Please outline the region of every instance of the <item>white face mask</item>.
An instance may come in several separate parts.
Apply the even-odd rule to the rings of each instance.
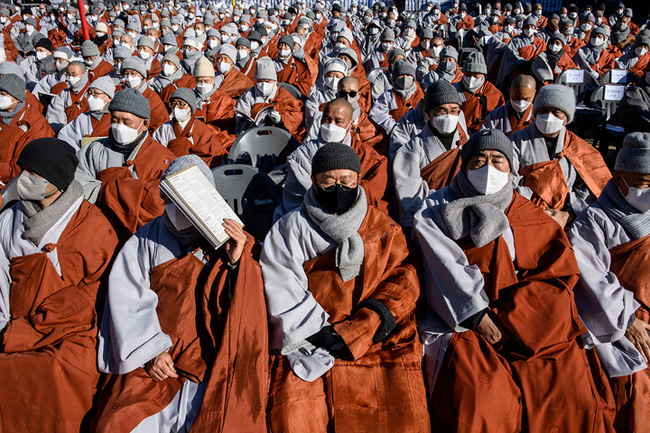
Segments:
[[[13,102],[10,96],[0,95],[0,110],[5,110],[9,108],[13,103]]]
[[[398,89],[402,90],[411,88],[411,87],[414,83],[414,77],[410,76],[411,75],[407,75],[405,76],[401,76],[396,78],[395,80],[395,84]]]
[[[563,47],[562,44],[553,44],[549,46],[549,48],[552,53],[556,53],[562,50]]]
[[[581,29],[585,32],[587,32],[591,30],[592,29],[592,25],[588,23],[585,23],[581,25]]]
[[[255,84],[257,90],[262,96],[266,97],[270,95],[274,89],[276,83],[260,82]]]
[[[251,46],[251,50],[256,50],[260,46],[259,42],[255,41],[252,41],[250,42]]]
[[[240,60],[245,58],[249,55],[247,51],[244,49],[239,49],[237,52],[238,59],[240,59]]]
[[[217,62],[217,69],[218,69],[220,73],[224,74],[230,71],[231,67],[231,64],[226,62],[220,61],[221,62]]]
[[[176,107],[173,110],[173,114],[175,119],[179,122],[184,122],[191,117],[191,109],[189,108],[183,109]]]
[[[523,113],[531,105],[531,101],[521,100],[515,100],[511,99],[510,101],[511,105],[515,111],[519,113]]]
[[[48,55],[48,53],[46,52],[36,52],[36,58],[39,60],[41,60],[47,57]]]
[[[173,203],[169,203],[164,206],[166,214],[172,224],[176,230],[181,231],[185,230],[192,227],[192,223]]]
[[[149,59],[151,56],[151,54],[150,53],[143,50],[138,50],[138,53],[141,59],[145,61]]]
[[[648,53],[648,49],[640,46],[635,48],[635,52],[636,56],[640,57]]]
[[[462,80],[464,85],[467,90],[473,93],[474,92],[480,88],[483,84],[485,80],[484,76],[479,78],[475,77],[467,76],[463,76]]]
[[[179,30],[179,26],[177,25],[172,25],[171,27],[172,31],[177,32]]]
[[[215,48],[219,45],[219,41],[218,41],[214,39],[211,39],[207,41],[207,44],[210,49],[214,49]]]
[[[423,40],[421,43],[421,48],[425,51],[429,51],[431,47],[431,41],[427,40]]]
[[[176,71],[177,70],[175,66],[167,63],[162,66],[163,74],[167,77],[169,77],[173,75]]]
[[[30,34],[34,31],[34,27],[31,25],[26,25],[25,27],[25,31],[29,34]]]
[[[459,118],[459,115],[448,115],[436,116],[432,117],[430,121],[432,127],[440,133],[445,135],[450,134],[456,130]]]
[[[337,87],[340,80],[340,78],[336,77],[329,77],[324,79],[327,87],[332,90],[337,90]]]
[[[173,49],[171,48],[176,48],[172,45],[163,45],[163,49],[165,53],[169,52]]]
[[[284,58],[286,58],[290,56],[291,54],[291,50],[289,49],[283,49],[278,51],[279,57]]]
[[[197,37],[203,35],[204,33],[204,31],[202,30],[195,30],[195,33]]]
[[[206,95],[211,91],[214,86],[214,84],[206,83],[198,83],[196,87],[201,95]]]
[[[347,134],[347,129],[336,125],[333,122],[328,124],[322,124],[320,130],[320,136],[324,143],[338,143],[342,142],[345,138]]]
[[[404,30],[404,36],[407,37],[415,36],[415,30],[409,28]]]
[[[87,99],[88,106],[90,111],[93,112],[101,111],[104,107],[106,104],[103,100],[98,97],[94,96],[88,96]]]
[[[67,81],[70,87],[72,87],[81,80],[81,77],[74,76],[76,77],[67,77],[66,81]]]
[[[140,135],[139,128],[132,128],[122,124],[113,123],[115,124],[111,124],[111,133],[113,138],[117,143],[122,145],[127,144],[132,142]]]
[[[525,29],[524,28],[523,33],[524,35],[530,38],[530,37],[536,33],[536,30],[532,28],[529,27]]]
[[[493,194],[504,188],[508,183],[510,179],[510,172],[503,172],[488,164],[487,164],[476,170],[468,170],[467,177],[472,185],[480,194],[487,195]]]
[[[556,133],[562,129],[564,121],[550,113],[546,113],[537,116],[535,120],[535,124],[538,129],[542,134],[547,135],[551,135]]]
[[[432,48],[431,49],[431,53],[432,57],[438,57],[438,59],[443,48],[442,46],[436,46]]]
[[[42,201],[47,195],[46,190],[49,183],[45,178],[39,177],[27,172],[22,172],[17,182],[17,189],[19,197],[23,200],[28,201]]]
[[[4,24],[8,21],[8,18],[4,16],[3,16],[1,17],[0,18],[0,22]]]
[[[387,53],[392,49],[393,45],[393,43],[391,42],[382,42],[381,45],[382,51],[386,53]]]
[[[62,71],[66,69],[68,65],[68,62],[64,61],[56,61],[55,64],[57,71]]]
[[[591,45],[595,47],[600,47],[603,45],[604,41],[604,39],[596,37],[595,38],[591,38],[590,41]]]
[[[650,188],[646,188],[642,189],[634,187],[630,187],[627,183],[625,179],[623,178],[624,183],[628,186],[628,193],[625,197],[625,200],[633,207],[642,213],[646,213],[650,208]]]
[[[96,32],[96,36],[97,38],[101,38],[105,36],[107,34],[103,32]]]
[[[505,28],[506,33],[511,34],[514,30],[514,25],[510,24],[511,25],[507,25]]]
[[[141,85],[142,80],[139,76],[135,76],[131,75],[126,77],[125,78],[125,83],[128,87],[136,89]]]

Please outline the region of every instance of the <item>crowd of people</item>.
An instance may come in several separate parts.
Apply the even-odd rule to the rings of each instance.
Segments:
[[[18,195],[0,214],[0,432],[433,432],[561,432],[635,433],[650,432],[650,25],[623,4],[570,5],[547,12],[540,3],[458,3],[444,9],[430,1],[421,11],[400,11],[383,3],[286,3],[93,0],[82,3],[0,7],[0,185]],[[283,129],[292,140],[269,174],[280,194],[268,234],[254,239],[236,220],[222,220],[229,241],[216,250],[161,188],[159,182],[195,165],[218,191],[213,169],[229,163],[228,152],[237,138],[261,126]],[[626,131],[621,146],[604,156],[580,136],[578,103],[614,74],[627,86],[612,121]],[[590,83],[581,94],[555,80],[572,69]],[[266,135],[258,135],[255,145],[264,148]]]

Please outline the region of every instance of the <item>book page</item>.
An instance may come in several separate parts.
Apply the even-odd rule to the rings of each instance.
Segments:
[[[244,226],[237,215],[200,170],[198,166],[194,165],[167,177],[161,184],[161,189],[215,248],[218,248],[229,239],[222,225],[224,218],[232,219]]]

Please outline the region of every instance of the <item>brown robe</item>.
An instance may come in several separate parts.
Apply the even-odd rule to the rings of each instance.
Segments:
[[[597,359],[579,346],[578,339],[585,331],[576,309],[572,291],[579,277],[579,270],[569,242],[560,226],[533,204],[515,192],[513,199],[505,212],[513,233],[516,255],[517,273],[508,248],[502,236],[479,249],[468,236],[458,241],[470,264],[478,266],[484,277],[484,291],[490,302],[490,316],[502,331],[503,339],[493,347],[475,331],[454,333],[449,343],[430,401],[432,423],[442,432],[551,432],[612,432],[613,410],[611,392]]]
[[[415,323],[415,304],[420,292],[416,271],[410,263],[406,240],[399,226],[387,216],[370,206],[367,215],[359,230],[365,248],[362,275],[343,283],[335,266],[335,248],[304,264],[310,291],[316,300],[330,315],[329,321],[346,342],[355,361],[335,360],[334,367],[314,382],[305,382],[294,375],[284,355],[275,357],[272,367],[268,414],[270,431],[279,432],[323,433],[327,432],[346,433],[356,432],[391,433],[429,432],[429,423],[421,365],[422,348],[418,338]],[[369,298],[377,299],[389,309],[398,326],[383,342],[373,343],[373,338],[380,324],[379,315],[366,308],[357,308],[360,302]]]
[[[460,170],[461,166],[461,148],[468,140],[467,136],[463,130],[459,128],[459,139],[456,147],[449,150],[441,154],[421,170],[421,178],[426,181],[430,190],[435,191],[450,185],[453,178]]]
[[[176,137],[167,144],[167,148],[174,153],[176,157],[190,154],[194,154],[198,156],[211,168],[221,165],[222,161],[227,157],[229,148],[233,143],[228,141],[228,134],[219,132],[192,116],[192,118],[182,131],[178,122],[174,122],[173,126]],[[189,140],[189,136],[193,139],[193,143]]]
[[[305,132],[304,124],[303,105],[301,101],[295,98],[285,89],[278,85],[277,88],[276,96],[267,103],[256,103],[251,108],[251,118],[255,119],[259,112],[267,107],[272,106],[276,111],[280,113],[282,119],[281,124],[299,141],[301,141]]]
[[[313,84],[313,77],[307,64],[292,56],[282,70],[277,73],[277,81],[287,83],[296,86],[301,92],[305,98],[309,98],[310,91]]]
[[[10,298],[11,319],[3,333],[0,354],[0,405],[2,412],[0,419],[0,432],[30,432],[45,431],[59,433],[76,433],[87,430],[87,414],[91,408],[98,379],[96,343],[98,316],[96,305],[102,306],[106,286],[106,273],[117,244],[116,234],[99,209],[84,200],[64,230],[56,244],[47,244],[45,251],[57,251],[62,277],[56,271],[46,252],[11,258],[10,266],[12,280]]]
[[[467,124],[468,132],[474,133],[481,129],[482,124],[485,118],[491,111],[504,104],[505,100],[502,93],[490,82],[486,80],[482,88],[473,94],[465,90],[461,83],[457,85],[462,88],[465,100],[461,106]]]
[[[204,248],[213,266],[206,265],[193,254],[169,261],[154,268],[151,274],[151,288],[158,296],[157,313],[162,329],[173,341],[169,351],[179,376],[158,382],[151,378],[142,367],[126,374],[110,376],[101,392],[98,415],[94,422],[96,432],[128,433],[147,417],[159,412],[167,406],[182,387],[186,379],[201,384],[209,376],[199,412],[190,432],[230,432],[263,433],[267,432],[265,408],[267,403],[269,374],[268,336],[266,318],[266,310],[260,266],[251,255],[254,241],[249,235],[241,258],[231,300],[227,291],[228,259],[223,250],[215,251],[210,245]],[[179,320],[179,311],[183,312],[182,318],[197,318],[192,320]]]
[[[159,94],[160,97],[164,103],[168,103],[170,99],[172,94],[179,88],[184,87],[194,90],[196,86],[195,78],[188,74],[184,74],[178,79],[165,87]]]
[[[236,101],[249,89],[254,86],[254,82],[241,72],[234,68],[231,69],[224,79],[219,87],[220,90]]]
[[[614,272],[622,286],[629,290],[633,291],[635,299],[642,305],[636,312],[636,318],[650,324],[650,235],[621,245],[610,249],[611,263],[610,269]],[[646,432],[650,426],[650,370],[646,369],[629,376],[618,377],[610,379],[616,402],[617,411],[615,425],[617,432],[624,432],[637,433]]]

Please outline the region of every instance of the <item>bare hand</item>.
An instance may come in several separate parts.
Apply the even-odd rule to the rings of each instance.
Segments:
[[[552,217],[564,230],[568,222],[570,217],[570,213],[566,211],[557,210],[552,208],[550,209],[545,209],[544,212],[548,215]]]
[[[145,370],[149,375],[152,378],[156,381],[161,381],[170,378],[178,378],[171,356],[166,352],[162,352],[151,360],[145,364]]]
[[[492,319],[486,314],[476,328],[476,332],[477,332],[491,344],[493,345],[497,343],[502,339],[502,335],[499,329]]]
[[[231,264],[236,264],[241,258],[246,240],[246,236],[242,228],[238,223],[231,219],[224,219],[223,226],[230,239],[225,243],[224,247]]]
[[[650,325],[642,320],[636,319],[632,325],[627,329],[625,335],[634,345],[642,355],[647,363],[650,361],[650,337],[648,334],[648,330],[650,329]]]

